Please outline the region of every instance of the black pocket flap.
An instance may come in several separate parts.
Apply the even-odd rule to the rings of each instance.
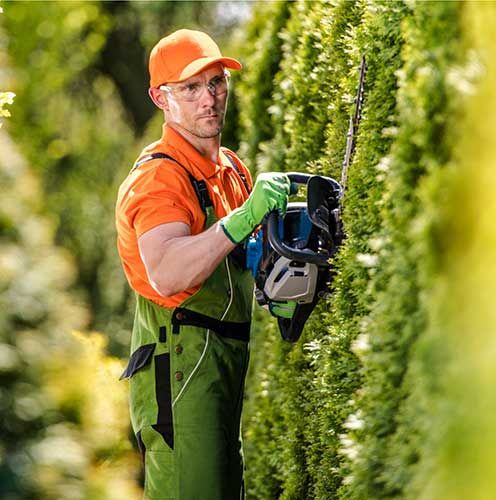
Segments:
[[[134,351],[129,360],[128,364],[126,368],[120,377],[120,380],[131,377],[139,370],[151,362],[151,358],[154,352],[156,346],[155,342],[151,344],[147,344],[140,347]]]

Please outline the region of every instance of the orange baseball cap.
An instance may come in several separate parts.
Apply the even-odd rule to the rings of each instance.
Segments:
[[[239,70],[243,67],[240,62],[233,58],[223,57],[218,46],[209,35],[203,32],[185,29],[181,29],[161,39],[153,48],[150,54],[149,62],[150,86],[157,87],[162,84],[180,82],[198,73],[213,63],[219,62],[229,69]]]

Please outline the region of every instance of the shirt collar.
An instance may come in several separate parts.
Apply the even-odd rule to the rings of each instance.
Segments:
[[[161,142],[172,148],[189,161],[194,167],[201,175],[203,177],[208,179],[218,174],[221,168],[221,167],[203,155],[178,132],[173,128],[164,123]],[[219,150],[219,162],[222,162],[221,152]],[[180,161],[181,161],[181,158],[176,158]]]

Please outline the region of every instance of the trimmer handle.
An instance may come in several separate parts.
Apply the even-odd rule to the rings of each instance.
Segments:
[[[279,227],[281,216],[278,211],[271,211],[267,217],[267,237],[270,244],[279,254],[291,260],[316,264],[322,266],[328,266],[328,256],[306,249],[297,249],[289,246],[282,241],[279,235]],[[292,184],[307,185],[310,179],[316,176],[311,174],[294,172],[287,173]],[[341,187],[338,182],[333,179],[328,177],[323,177],[331,183],[337,192],[341,192]]]
[[[302,262],[306,262],[324,266],[327,265],[327,256],[308,250],[302,250],[293,248],[285,244],[279,237],[279,220],[281,216],[278,211],[271,211],[267,217],[267,235],[270,245],[281,255],[291,260]]]
[[[323,176],[319,176],[311,174],[295,172],[290,172],[286,173],[289,178],[291,182],[291,190],[290,195],[297,194],[297,185],[307,185],[310,180],[315,177],[320,177],[324,179],[330,183],[333,187],[334,191],[339,194],[338,196],[340,197],[342,192],[342,188],[340,184],[334,179],[330,177]]]
[[[310,180],[315,177],[321,177],[328,181],[332,184],[334,189],[340,192],[342,189],[341,185],[334,179],[330,177],[322,176],[311,174],[295,172],[287,172],[286,174],[289,178],[291,182],[300,185],[307,185]]]
[[[290,172],[286,173],[286,174],[289,178],[291,182],[297,184],[302,185],[306,185],[310,179],[310,178],[314,176],[311,174],[295,172]]]

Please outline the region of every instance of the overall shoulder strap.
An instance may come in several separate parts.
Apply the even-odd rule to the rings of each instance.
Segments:
[[[246,175],[242,172],[237,164],[231,156],[230,151],[229,153],[226,149],[222,149],[222,151],[229,161],[241,179],[245,187],[248,194],[251,192],[249,185],[246,178]]]
[[[161,152],[154,152],[138,160],[131,170],[131,172],[146,162],[156,159],[166,159],[174,162],[184,169],[187,173],[195,192],[203,212],[207,214],[207,207],[213,207],[213,204],[209,194],[207,186],[204,180],[198,180],[177,160],[171,156]]]

